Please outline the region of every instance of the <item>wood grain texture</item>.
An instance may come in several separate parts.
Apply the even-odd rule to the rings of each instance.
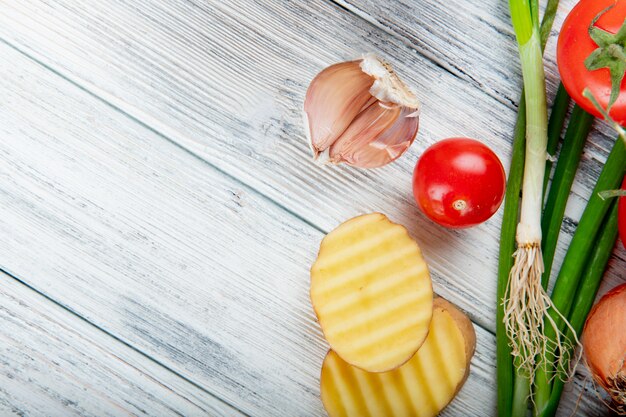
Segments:
[[[478,228],[460,232],[444,231],[417,214],[410,190],[410,173],[418,153],[435,140],[458,132],[487,139],[501,156],[507,155],[509,133],[515,111],[419,55],[417,51],[331,3],[321,2],[235,2],[195,3],[179,2],[84,4],[72,2],[45,4],[33,2],[5,4],[0,10],[0,36],[75,82],[107,100],[229,174],[245,182],[325,232],[348,218],[371,210],[386,213],[392,220],[408,225],[424,248],[439,292],[468,311],[482,326],[493,327],[495,279],[475,279],[495,270],[499,217]],[[319,167],[313,163],[302,131],[300,110],[306,86],[315,73],[332,62],[349,58],[371,49],[387,57],[417,90],[425,104],[420,135],[412,150],[396,163],[373,172],[341,167]]]
[[[428,145],[445,136],[464,135],[477,137],[489,144],[508,166],[511,133],[515,115],[514,91],[519,90],[520,81],[515,68],[500,77],[497,83],[488,78],[478,84],[496,85],[495,90],[508,90],[507,97],[494,98],[495,92],[480,89],[472,79],[441,69],[444,57],[451,66],[464,51],[458,47],[455,55],[440,54],[433,60],[408,39],[400,39],[333,4],[319,1],[294,3],[278,1],[260,2],[121,2],[99,3],[56,2],[48,5],[34,2],[9,3],[0,8],[0,36],[81,86],[98,95],[225,172],[251,186],[321,230],[328,231],[347,218],[369,211],[383,211],[393,220],[407,225],[422,245],[431,266],[437,291],[469,312],[474,321],[493,331],[495,280],[500,213],[484,225],[466,231],[444,231],[421,216],[414,205],[409,187],[410,173],[418,154]],[[343,167],[320,167],[312,163],[302,131],[300,109],[307,83],[323,66],[371,50],[388,58],[415,89],[424,103],[420,135],[409,153],[390,166],[370,172]],[[494,15],[487,20],[476,18],[474,28],[465,28],[466,39],[490,39],[490,43],[478,42],[466,55],[485,60],[494,53],[509,67],[514,67],[518,57],[507,29],[493,31],[492,20],[499,19],[498,27],[508,27],[508,17],[498,0],[490,0],[473,8]],[[597,133],[588,147],[567,213],[570,226],[578,218],[613,137]],[[435,13],[452,13],[467,2],[460,0],[442,4],[425,0],[415,7]],[[558,267],[573,227],[566,228],[554,265]],[[441,32],[432,39],[423,36],[423,42],[446,43]],[[617,253],[617,262],[624,266],[624,253]],[[612,283],[623,278],[611,274]]]
[[[4,273],[0,273],[0,383],[0,415],[42,416],[47,415],[105,416],[126,415],[182,415],[193,416],[212,415],[235,416],[242,415],[219,400],[84,321]]]
[[[0,215],[0,261],[5,268],[52,299],[168,367],[249,415],[324,415],[319,398],[319,370],[327,348],[314,319],[308,296],[308,270],[323,234],[254,192],[234,181],[104,103],[4,45],[0,47],[3,95],[0,99]],[[478,345],[469,380],[458,398],[449,407],[446,415],[458,415],[468,410],[475,415],[493,414],[493,335],[477,326]]]
[[[423,39],[420,47],[397,29],[383,28],[365,8],[354,15],[328,2],[137,2],[10,2],[0,5],[0,38],[139,121],[135,124],[67,83],[50,79],[50,71],[12,64],[24,58],[3,47],[5,73],[15,75],[2,81],[11,95],[2,98],[2,132],[10,141],[0,144],[4,219],[0,231],[12,239],[0,253],[0,263],[42,290],[193,379],[226,400],[240,404],[247,413],[266,414],[283,409],[298,415],[318,415],[317,372],[325,348],[307,305],[307,270],[323,232],[355,214],[377,210],[408,226],[422,246],[433,273],[436,291],[462,307],[483,327],[493,330],[496,255],[499,215],[486,224],[468,231],[442,231],[417,214],[407,181],[417,156],[427,145],[443,137],[458,134],[480,137],[507,162],[520,72],[487,74],[472,62],[493,53],[493,45],[503,45],[503,62],[512,67],[516,61],[508,29],[508,18],[497,0],[477,3],[494,14],[466,29],[467,40],[489,35],[490,43],[478,43],[458,71],[458,55],[441,53],[431,43],[454,42],[441,34]],[[309,80],[324,66],[370,49],[387,57],[417,90],[424,104],[420,136],[409,153],[391,166],[373,172],[341,167],[319,167],[311,163],[301,128],[299,109]],[[478,352],[469,383],[448,413],[492,414],[493,410],[493,337],[480,329]],[[599,132],[589,146],[567,213],[572,220],[578,217],[612,138]],[[462,6],[460,2],[419,2],[424,9],[443,17]],[[624,251],[615,252],[608,281],[623,280]],[[182,150],[181,146],[218,168],[214,170]],[[566,224],[563,244],[569,240],[574,220]],[[36,263],[27,251],[39,254]],[[592,403],[586,411],[601,409]]]
[[[418,51],[460,78],[465,79],[495,99],[517,107],[520,94],[521,72],[514,35],[510,21],[507,2],[493,1],[482,2],[464,1],[455,2],[453,7],[433,7],[427,2],[409,2],[401,0],[393,0],[381,2],[370,0],[360,1],[338,0],[336,2],[375,26],[415,47]],[[554,268],[555,273],[559,267],[576,225],[576,221],[580,216],[602,165],[596,162],[604,160],[615,139],[615,133],[606,123],[596,122],[595,129],[590,136],[576,181],[573,186],[573,195],[568,208]],[[545,56],[546,80],[549,99],[554,96],[560,79],[556,62],[556,44],[560,28],[568,13],[579,0],[560,0],[554,24],[546,45]],[[624,276],[610,271],[605,280],[613,285],[624,280]],[[615,262],[624,261],[624,251],[616,251]]]

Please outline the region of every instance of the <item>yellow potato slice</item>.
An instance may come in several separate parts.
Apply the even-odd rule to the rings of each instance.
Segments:
[[[396,368],[411,358],[425,340],[432,315],[432,286],[427,266],[416,243],[403,226],[393,223],[384,214],[374,213],[354,218],[340,225],[323,239],[317,259],[311,269],[311,301],[324,334],[331,347],[343,360],[366,371],[381,372]]]
[[[331,350],[324,360],[321,373],[321,396],[324,406],[330,417],[370,416],[375,417],[390,416],[399,417],[406,416],[425,417],[438,415],[450,402],[462,386],[469,373],[469,364],[475,348],[475,335],[473,327],[469,319],[453,305],[438,297],[434,303],[434,312],[428,337],[418,351],[407,363],[392,371],[381,373],[369,373],[350,365]]]

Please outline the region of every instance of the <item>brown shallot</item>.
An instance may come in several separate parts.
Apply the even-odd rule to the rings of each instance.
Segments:
[[[593,375],[595,381],[608,392],[612,400],[612,408],[622,415],[626,415],[626,284],[622,284],[610,291],[594,306],[587,319],[583,333],[583,348],[587,364]]]

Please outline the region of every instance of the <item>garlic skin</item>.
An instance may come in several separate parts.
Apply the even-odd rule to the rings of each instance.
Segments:
[[[304,104],[304,118],[307,134],[315,159],[336,164],[343,162],[355,167],[366,168],[380,167],[396,159],[406,151],[415,139],[419,125],[419,112],[420,104],[416,97],[399,78],[388,63],[371,54],[366,54],[361,60],[342,62],[326,68],[313,79],[307,91]]]

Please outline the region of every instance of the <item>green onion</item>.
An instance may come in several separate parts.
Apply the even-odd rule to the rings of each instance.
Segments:
[[[587,265],[580,286],[577,291],[569,321],[576,334],[580,334],[582,330],[587,316],[592,307],[606,267],[616,241],[618,232],[617,221],[617,211],[618,205],[617,201],[611,201],[612,206],[602,225],[598,240]],[[557,410],[559,401],[565,384],[566,375],[561,375],[555,379],[548,401],[536,405],[536,417],[551,417],[555,415]],[[571,340],[576,336],[569,330],[567,336]],[[570,357],[572,353],[571,349],[564,353],[566,357]]]
[[[513,265],[513,254],[515,250],[515,231],[518,220],[519,204],[524,162],[523,158],[525,145],[525,101],[522,93],[517,120],[515,125],[511,164],[506,189],[500,240],[498,272],[496,322],[497,364],[497,409],[500,417],[507,417],[511,416],[513,393],[513,359],[505,327],[503,302],[506,292],[509,273]]]
[[[544,50],[552,28],[555,18],[559,3],[559,0],[548,0],[546,5],[540,27],[541,49]],[[562,87],[562,85],[559,86]]]
[[[595,242],[592,237],[596,235],[604,215],[608,211],[611,201],[602,199],[598,193],[604,190],[619,188],[626,168],[626,149],[622,140],[616,141],[600,175],[585,209],[565,257],[554,288],[552,296],[555,307],[565,315],[569,313],[572,304],[572,300],[582,273],[582,267],[586,261],[586,257]],[[561,327],[565,324],[559,317],[553,316]]]
[[[524,158],[526,123],[526,108],[524,91],[522,91],[519,103],[519,109],[514,131],[512,153],[504,204],[499,256],[497,294],[496,325],[497,353],[497,404],[498,412],[501,417],[511,416],[513,396],[513,360],[504,322],[504,313],[503,302],[506,292],[509,274],[513,264],[513,254],[515,250],[515,233],[519,212],[519,202],[524,165]],[[541,47],[543,52],[552,27],[559,0],[548,0],[540,29]],[[563,123],[556,120],[552,123],[555,110],[553,109],[550,126],[561,126],[556,134],[556,139],[550,142],[555,144],[551,153],[554,154]],[[563,108],[563,120],[567,110],[567,105],[560,104]],[[564,90],[561,85],[559,91]]]
[[[512,412],[512,416],[518,417],[522,417],[526,416],[528,408],[528,400],[530,396],[530,388],[531,386],[529,378],[526,374],[520,371],[517,359],[515,359],[516,371],[514,382]]]
[[[594,117],[576,105],[571,116],[563,143],[562,150],[555,171],[542,218],[542,231],[543,235],[542,248],[544,264],[544,273],[542,279],[542,284],[545,289],[548,283],[554,255],[567,201],[579,162],[582,154],[584,143],[593,123]]]
[[[553,103],[549,121],[548,124],[548,138],[547,151],[549,156],[553,158],[556,154],[556,151],[566,118],[570,100],[570,98],[565,89],[562,83],[560,83]],[[552,161],[549,159],[546,163],[546,169],[544,177],[543,192],[545,196],[552,166]],[[543,24],[541,32],[543,36]]]
[[[576,105],[571,116],[551,185],[542,219],[542,228],[543,236],[542,247],[544,258],[544,273],[542,277],[542,284],[545,290],[548,283],[557,242],[569,194],[582,153],[585,140],[591,128],[594,118],[580,107]],[[535,402],[546,402],[548,398],[541,398],[542,395],[548,395],[550,391],[540,386],[549,382],[548,367],[539,365],[535,381],[537,385]]]
[[[544,356],[547,348],[543,334],[544,330],[542,326],[544,316],[551,305],[551,301],[541,285],[541,277],[543,265],[541,250],[541,217],[543,197],[543,187],[546,164],[547,148],[547,118],[545,80],[537,14],[537,1],[517,0],[509,0],[511,15],[517,39],[525,90],[526,110],[526,141],[520,217],[516,232],[517,249],[514,254],[514,263],[509,275],[504,305],[504,322],[511,347],[517,374],[532,381],[534,377],[536,358]],[[523,407],[516,405],[526,401],[526,397],[514,399],[512,411],[520,413]]]
[[[611,205],[612,201],[602,199],[598,193],[604,190],[618,188],[623,178],[626,167],[626,149],[622,140],[617,140],[605,164],[572,239],[557,278],[552,295],[552,301],[555,309],[563,315],[568,316],[572,306],[575,294],[580,285],[583,269],[590,255],[604,217]],[[554,372],[552,351],[547,353],[545,362],[541,368],[536,380],[535,410],[545,409],[551,395],[550,375]],[[546,335],[550,343],[557,344],[556,331],[568,331],[568,327],[560,315],[551,309],[550,318],[556,325],[556,329],[551,326],[546,326]],[[575,336],[570,329],[568,334]],[[558,365],[555,370],[560,371]]]
[[[570,100],[569,96],[561,84],[558,89],[553,105],[548,125],[548,155],[554,155],[555,154],[567,112]],[[527,399],[530,394],[530,380],[518,373],[514,379],[513,396],[513,403],[516,408],[512,410],[512,415],[525,415],[527,408]],[[513,260],[512,255],[514,251],[515,244],[515,240],[514,236],[516,221],[511,221],[510,229],[511,237],[507,242],[510,247],[503,250],[510,250],[508,258],[509,262],[507,263],[500,261],[503,271],[498,275],[505,278],[498,283],[503,283],[503,287],[502,292],[503,296],[506,289],[506,282],[508,279],[508,273],[513,265]],[[512,196],[519,196],[519,192],[521,187],[521,181],[522,169],[520,168],[518,172],[517,188],[510,190]],[[546,189],[546,184],[549,174],[550,166],[546,167],[544,186],[544,194]],[[497,343],[507,343],[508,349],[508,339],[504,337],[501,339],[497,338]],[[498,322],[504,333],[504,324],[497,315]],[[500,249],[502,253],[504,246],[501,239],[501,245]],[[512,175],[510,174],[508,187],[512,187],[510,186]],[[506,216],[507,212],[505,203],[505,218],[511,218]],[[524,142],[520,140],[521,145],[522,147]],[[517,210],[514,217],[517,218]],[[500,384],[497,389],[501,389]],[[497,312],[504,311],[499,309]],[[505,230],[503,223],[503,231]]]

